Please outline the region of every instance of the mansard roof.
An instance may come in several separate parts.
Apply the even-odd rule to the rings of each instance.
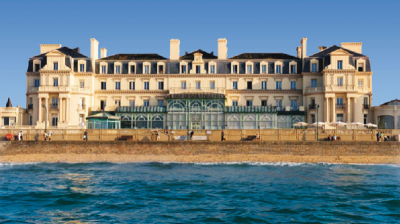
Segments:
[[[218,57],[214,55],[214,53],[213,52],[209,53],[204,51],[200,49],[197,50],[190,53],[187,53],[186,51],[185,55],[181,56],[180,59],[183,60],[194,60],[194,54],[196,53],[200,53],[204,56],[201,57],[204,59],[217,59]]]
[[[62,48],[54,49],[64,54],[73,58],[88,58],[88,57],[84,55],[79,52],[79,48],[76,48],[72,49],[68,47],[60,47]],[[42,57],[46,55],[49,52],[47,52],[36,56],[34,56],[34,58],[38,57]]]
[[[339,49],[341,49],[348,52],[354,56],[359,57],[365,57],[365,55],[360,54],[350,50],[340,47],[336,45],[331,46],[321,51],[310,56],[308,57],[324,57],[333,52]]]
[[[299,59],[299,58],[283,53],[243,53],[238,55],[237,55],[230,58],[231,59]]]
[[[396,98],[396,99],[389,101],[385,103],[381,104],[381,106],[384,105],[400,105],[400,100]]]
[[[99,59],[102,60],[165,60],[168,59],[158,54],[116,54],[103,58]]]

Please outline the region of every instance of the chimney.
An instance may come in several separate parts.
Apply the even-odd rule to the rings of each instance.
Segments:
[[[98,58],[99,46],[99,42],[94,38],[92,38],[90,39],[91,43],[91,50],[90,55],[91,59],[97,60]]]
[[[302,51],[301,58],[305,59],[304,58],[306,57],[307,49],[307,38],[303,37],[301,41],[301,53]]]
[[[222,60],[226,60],[227,58],[227,50],[228,52],[227,43],[227,39],[225,38],[221,38],[219,39],[218,40],[218,59]]]
[[[48,52],[62,47],[62,45],[60,44],[40,44],[40,54],[46,53]]]
[[[105,48],[101,48],[100,51],[100,58],[104,58],[107,57],[107,49]]]
[[[319,46],[318,48],[320,52],[326,49],[328,47],[324,46]]]
[[[297,53],[297,57],[300,58],[301,58],[301,48],[299,45],[296,49]]]
[[[361,54],[362,54],[362,42],[343,42],[345,43],[341,43],[341,47],[355,52]]]
[[[180,40],[178,39],[171,39],[170,42],[170,60],[179,60],[180,54]]]

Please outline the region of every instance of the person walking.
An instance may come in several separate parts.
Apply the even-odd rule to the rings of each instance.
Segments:
[[[160,139],[160,135],[158,131],[156,133],[156,141],[159,141]]]
[[[380,132],[380,141],[383,142],[383,132]]]
[[[83,138],[84,141],[88,141],[88,135],[87,137],[88,133],[87,130],[85,130]]]
[[[376,134],[377,142],[380,142],[380,133],[378,131]]]
[[[193,137],[194,133],[195,132],[191,131],[190,136],[190,140],[193,140]]]
[[[50,130],[48,136],[49,141],[53,140],[52,139],[52,132]]]
[[[21,130],[19,133],[19,140],[22,141],[23,141],[23,132]]]
[[[225,141],[225,135],[223,129],[221,132],[221,141]]]

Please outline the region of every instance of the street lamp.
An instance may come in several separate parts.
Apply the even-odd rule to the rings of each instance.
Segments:
[[[46,105],[41,106],[44,108],[45,112],[45,118],[44,120],[45,124],[45,133],[47,133],[47,112]]]
[[[319,120],[319,114],[318,116],[319,112],[319,103],[317,106],[317,141],[319,141],[319,122],[318,124]]]

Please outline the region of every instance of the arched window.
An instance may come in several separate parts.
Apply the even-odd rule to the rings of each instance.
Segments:
[[[202,104],[200,100],[193,100],[195,101],[191,101],[190,104],[190,111],[200,111],[198,112],[202,111]]]
[[[184,112],[185,110],[185,106],[186,108],[185,102],[184,102],[180,100],[173,100],[168,103],[168,111],[180,112]]]
[[[272,115],[268,114],[265,114],[260,116],[260,129],[266,129],[273,128],[273,119]]]
[[[243,125],[244,129],[257,129],[256,122],[256,115],[254,114],[248,114],[250,115],[245,115],[243,121]]]
[[[151,119],[151,128],[154,129],[163,129],[164,127],[164,117],[162,115],[156,114],[158,115],[153,115]]]
[[[394,129],[394,118],[393,116],[385,115],[381,115],[383,116],[378,116],[378,128],[381,129]]]
[[[148,120],[146,115],[140,115],[136,116],[136,125],[138,129],[147,129],[148,127],[148,122],[147,122]]]
[[[228,129],[240,129],[240,116],[237,114],[232,114],[228,115],[228,120],[227,125]]]
[[[121,115],[121,129],[132,129],[133,127],[133,123],[131,115],[123,114],[125,115]]]

